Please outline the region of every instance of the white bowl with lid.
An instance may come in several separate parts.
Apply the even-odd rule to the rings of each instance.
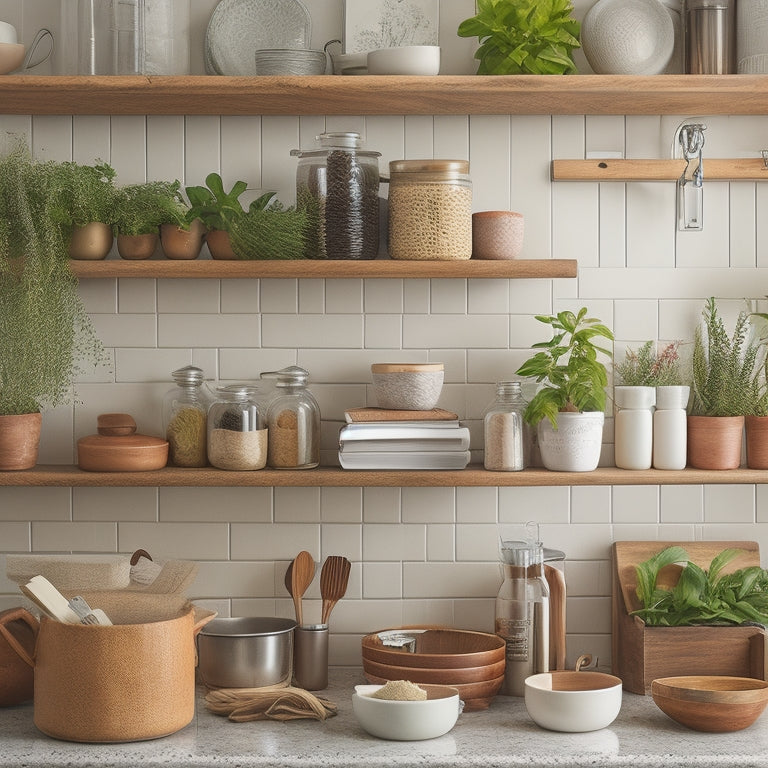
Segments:
[[[379,408],[399,410],[430,410],[436,407],[442,390],[444,375],[444,363],[377,363],[371,365],[372,378]]]

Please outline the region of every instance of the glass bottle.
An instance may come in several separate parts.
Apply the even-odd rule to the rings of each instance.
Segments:
[[[169,443],[169,464],[180,467],[203,467],[207,465],[207,411],[212,399],[205,384],[204,371],[194,366],[187,366],[171,373],[177,385],[167,392],[163,401],[163,420],[164,432]]]
[[[297,366],[290,366],[277,372],[276,393],[270,404],[267,417],[268,425],[268,463],[270,467],[278,469],[310,469],[318,466],[320,461],[320,411],[316,400],[306,387],[309,375],[307,371]]]
[[[216,397],[208,412],[207,421],[207,446],[209,463],[218,468],[230,470],[255,470],[263,468],[266,464],[267,452],[267,430],[262,423],[262,419],[253,396],[252,388],[247,385],[230,385],[217,388]]]
[[[494,401],[489,405],[484,414],[484,469],[495,471],[520,471],[528,467],[530,452],[530,430],[523,417],[527,404],[522,394],[520,382],[503,381],[496,384],[496,393]]]

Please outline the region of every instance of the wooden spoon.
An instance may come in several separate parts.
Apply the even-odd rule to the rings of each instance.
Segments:
[[[344,556],[329,556],[325,561],[321,570],[320,587],[322,602],[321,622],[327,625],[332,609],[344,595],[346,591],[351,567],[351,562]]]
[[[550,670],[565,670],[566,650],[566,588],[565,579],[562,571],[545,563],[544,568],[544,575],[550,590],[550,633],[549,637],[550,657],[549,662]]]
[[[290,566],[291,576],[291,587],[290,591],[294,602],[297,623],[300,627],[303,623],[302,597],[314,578],[315,570],[315,563],[310,553],[306,551],[301,551],[296,557]]]

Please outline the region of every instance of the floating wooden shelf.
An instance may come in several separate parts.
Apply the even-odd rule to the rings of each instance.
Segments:
[[[518,472],[490,472],[473,465],[463,470],[439,471],[355,471],[331,467],[300,471],[263,470],[248,472],[218,470],[213,468],[199,469],[166,468],[158,471],[142,472],[86,472],[69,465],[41,465],[31,470],[0,472],[0,486],[55,487],[303,487],[468,487],[636,485],[743,484],[768,484],[768,471],[744,469],[717,472],[689,469],[678,471],[631,471],[614,468],[600,468],[592,472],[553,472],[542,469],[535,469]]]
[[[551,175],[552,181],[565,181],[569,180],[610,182],[645,181],[677,181],[686,167],[685,159],[599,159],[577,160],[552,160]],[[709,159],[705,155],[703,163],[705,184],[707,180],[768,181],[768,167],[762,158]]]
[[[569,259],[470,260],[456,261],[403,261],[380,259],[364,261],[349,260],[233,261],[208,260],[178,261],[170,260],[129,261],[117,259],[101,261],[70,261],[71,269],[78,278],[336,278],[570,278],[577,277],[577,261]]]
[[[207,76],[173,77],[120,76],[108,77],[59,77],[11,75],[0,78],[0,114],[89,114],[112,115],[141,114],[254,115],[497,114],[585,114],[768,115],[768,75],[669,75],[647,76],[586,75],[553,76],[454,76],[418,77],[372,76],[358,77],[225,77]]]

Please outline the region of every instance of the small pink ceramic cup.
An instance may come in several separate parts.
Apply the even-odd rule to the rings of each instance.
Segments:
[[[484,211],[475,213],[472,217],[472,224],[473,244],[472,257],[478,259],[514,259],[519,257],[522,250],[524,230],[524,218],[522,214],[514,211]]]

